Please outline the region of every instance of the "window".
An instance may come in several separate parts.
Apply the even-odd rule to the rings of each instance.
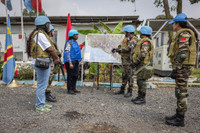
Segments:
[[[156,47],[159,47],[159,38],[156,38]]]

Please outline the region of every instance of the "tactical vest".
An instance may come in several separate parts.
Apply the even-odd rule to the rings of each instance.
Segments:
[[[129,47],[128,46],[128,42],[127,42],[129,37],[125,37],[123,40],[122,44],[120,45],[121,47],[120,46],[121,49]],[[131,51],[130,52],[124,53],[121,52],[120,54],[121,56],[130,57]],[[132,36],[132,39],[136,39],[137,41],[137,37],[136,36]]]
[[[146,41],[150,43],[150,49],[146,55],[144,59],[141,63],[143,64],[147,64],[153,57],[154,52],[154,48],[152,40],[148,38],[144,38],[140,40],[137,44],[135,50],[134,48],[133,62],[135,62],[140,55],[141,54],[141,50],[142,44]]]
[[[58,49],[55,43],[50,36],[50,41],[51,45],[53,45],[55,49],[57,55],[61,55],[61,54]]]
[[[39,33],[43,33],[46,37],[50,43],[52,48],[55,49],[55,47],[53,43],[52,44],[50,38],[47,34],[47,33],[42,30],[38,30],[34,32],[31,38],[31,48],[30,53],[33,58],[36,58],[36,53],[37,55],[37,57],[41,57],[48,58],[50,57],[50,55],[47,51],[43,51],[41,47],[37,44],[35,42],[34,38],[37,34],[39,31]],[[37,50],[36,52],[36,48],[37,46]]]
[[[195,65],[196,61],[196,51],[195,36],[193,31],[189,29],[184,28],[180,30],[175,34],[175,35],[172,40],[172,43],[171,43],[169,51],[168,56],[170,59],[173,65],[174,61],[175,63],[175,59],[177,56],[179,51],[178,44],[179,35],[183,32],[187,31],[188,32],[192,35],[192,37],[190,41],[189,51],[188,51],[186,55],[186,59],[184,60],[182,64],[189,65]]]

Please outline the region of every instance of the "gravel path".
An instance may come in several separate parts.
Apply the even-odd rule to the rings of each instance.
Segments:
[[[49,103],[53,105],[52,111],[48,113],[38,113],[34,111],[35,97],[35,88],[28,86],[24,86],[17,88],[7,88],[4,86],[0,86],[0,133],[22,133],[26,132],[37,133],[136,133],[160,133],[164,132],[181,133],[200,133],[200,88],[190,88],[189,93],[189,108],[186,117],[186,127],[174,127],[163,124],[165,115],[170,115],[175,113],[176,104],[176,100],[174,97],[174,88],[163,88],[165,87],[147,91],[147,101],[146,105],[135,105],[130,102],[131,98],[125,98],[122,96],[113,95],[113,92],[108,89],[93,90],[90,88],[78,88],[82,93],[75,96],[67,95],[65,90],[59,87],[52,87],[52,93],[57,96],[58,102],[56,103]],[[137,91],[133,90],[133,97],[135,97]]]

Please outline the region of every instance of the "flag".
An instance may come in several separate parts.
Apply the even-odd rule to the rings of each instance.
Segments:
[[[69,38],[68,33],[71,29],[71,24],[70,13],[68,13],[67,23],[66,30],[66,40],[70,39]]]
[[[12,9],[11,0],[7,0],[7,8],[10,12]],[[5,0],[1,0],[1,1],[5,6]]]
[[[41,14],[42,10],[42,5],[41,0],[36,0],[31,0],[32,9],[33,7],[36,11],[37,9],[37,1],[38,1],[38,12],[40,12]]]
[[[24,5],[27,9],[30,13],[32,11],[32,7],[31,0],[24,0]]]
[[[15,60],[13,54],[13,46],[12,41],[11,28],[9,14],[8,16],[7,23],[6,38],[5,48],[4,55],[3,73],[3,81],[9,85],[14,77],[14,74],[17,74],[16,66],[15,64]]]

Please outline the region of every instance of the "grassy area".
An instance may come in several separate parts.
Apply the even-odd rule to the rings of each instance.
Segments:
[[[191,76],[193,76],[199,78],[200,78],[200,68],[196,69],[198,68],[195,68]]]

